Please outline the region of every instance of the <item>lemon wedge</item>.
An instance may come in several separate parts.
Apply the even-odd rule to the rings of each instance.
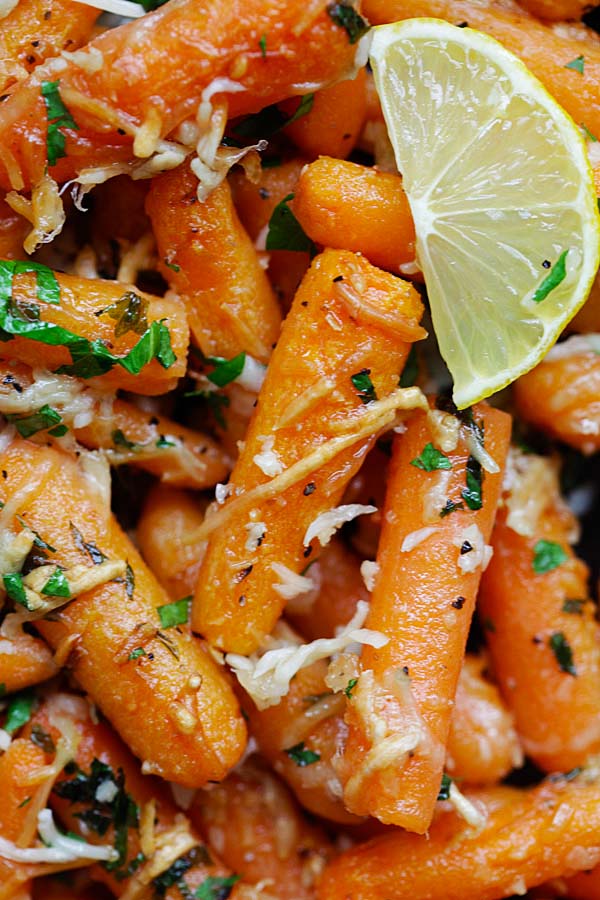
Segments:
[[[461,409],[501,389],[537,364],[585,300],[598,267],[600,254],[600,222],[592,174],[584,141],[577,127],[528,69],[497,41],[470,28],[459,28],[439,19],[410,19],[374,28],[370,57],[387,127],[415,222],[417,261],[424,273],[438,345],[454,379],[454,402]]]

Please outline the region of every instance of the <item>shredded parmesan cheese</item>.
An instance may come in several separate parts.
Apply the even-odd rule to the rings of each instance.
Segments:
[[[428,418],[430,426],[432,430],[433,443],[446,454],[455,451],[458,445],[461,423],[457,417],[443,411],[435,409],[430,409],[428,413]]]
[[[376,562],[368,560],[364,560],[361,564],[360,569],[360,573],[366,588],[370,592],[374,591],[376,580],[380,570],[380,565]]]
[[[139,4],[130,0],[76,0],[76,1],[102,10],[109,13],[127,18],[137,18],[143,16],[145,12],[144,8]]]
[[[252,552],[256,551],[264,539],[267,530],[264,522],[253,522],[251,521],[244,526],[248,532],[248,536],[244,545],[245,551]]]
[[[486,815],[479,810],[470,800],[461,793],[454,782],[451,782],[449,790],[449,801],[454,807],[457,813],[472,827],[478,829],[482,829],[486,823]]]
[[[21,863],[68,863],[83,859],[90,860],[114,861],[117,857],[117,853],[111,845],[92,845],[80,840],[67,837],[58,831],[53,821],[52,812],[48,809],[43,809],[38,815],[38,833],[45,846],[30,848],[21,848],[4,838],[0,838],[0,857]]]
[[[400,548],[401,552],[405,553],[409,552],[439,530],[439,527],[429,526],[415,530],[407,535],[406,535]]]
[[[480,529],[475,523],[459,532],[454,536],[452,542],[454,546],[460,548],[457,564],[462,573],[470,573],[479,568],[485,571],[493,554],[493,548],[485,543],[483,535]]]
[[[10,207],[29,220],[33,227],[24,240],[23,247],[27,253],[32,253],[40,244],[51,242],[61,230],[66,220],[57,184],[46,172],[37,184],[33,186],[30,201],[13,191],[6,195],[6,201]]]
[[[0,751],[5,752],[10,745],[12,739],[10,734],[3,729],[0,729]]]
[[[361,515],[371,514],[377,512],[377,507],[371,505],[353,504],[348,504],[320,513],[312,522],[307,529],[303,541],[305,547],[309,546],[312,540],[316,538],[323,548],[329,543],[337,529]]]
[[[302,595],[313,591],[319,587],[311,577],[298,574],[281,563],[272,563],[270,567],[280,580],[280,583],[273,584],[273,590],[288,601]]]
[[[253,461],[261,470],[267,476],[272,477],[279,475],[285,470],[279,456],[273,449],[275,438],[272,436],[258,438],[262,445],[262,451],[258,454],[254,455]]]

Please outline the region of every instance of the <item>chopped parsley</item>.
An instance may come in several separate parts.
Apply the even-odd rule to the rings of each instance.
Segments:
[[[288,205],[295,195],[290,193],[275,206],[268,225],[268,230],[266,238],[266,250],[285,250],[297,252],[307,252],[313,257],[316,253],[316,247],[314,243],[305,233],[300,223]]]
[[[131,661],[147,655],[145,649],[142,647],[138,647],[131,652],[127,659]]]
[[[147,314],[149,301],[132,291],[128,291],[117,301],[95,313],[96,316],[107,315],[116,322],[114,332],[116,338],[120,337],[130,332],[142,335],[148,330]]]
[[[431,442],[428,442],[419,456],[410,461],[411,465],[427,472],[431,472],[436,470],[443,469],[447,470],[452,468],[452,464],[449,458],[443,453],[435,448]]]
[[[171,866],[151,881],[155,894],[160,897],[163,897],[168,889],[175,884],[182,883],[183,875],[196,864],[210,865],[212,862],[210,855],[204,846],[199,845],[193,848],[186,854],[173,862]]]
[[[197,887],[193,896],[199,900],[227,900],[231,893],[232,888],[241,877],[238,875],[225,876],[209,876]]]
[[[131,566],[127,560],[126,566],[125,579],[125,585],[126,595],[129,601],[133,599],[135,587],[135,575]]]
[[[46,430],[62,422],[62,417],[58,412],[47,404],[35,412],[27,416],[19,416],[12,414],[6,415],[6,419],[15,426],[20,436],[24,438],[28,438],[33,435],[41,431]],[[56,429],[52,428],[51,434],[55,436],[62,436],[55,434]]]
[[[12,274],[16,275],[30,273],[35,273],[36,277],[36,292],[38,299],[42,302],[54,305],[60,304],[60,288],[54,272],[45,265],[31,261],[4,261],[4,265],[6,265],[12,270]]]
[[[358,393],[362,403],[367,404],[377,400],[377,395],[373,384],[370,377],[371,369],[364,368],[360,371],[350,376],[351,383]]]
[[[119,447],[134,452],[139,450],[141,446],[140,444],[130,441],[121,429],[116,429],[112,431],[111,436],[112,441],[115,447]]]
[[[585,59],[583,55],[580,55],[568,63],[563,67],[577,72],[580,74],[584,74]]]
[[[439,801],[445,801],[449,799],[450,795],[450,789],[452,782],[452,778],[444,773],[442,776],[441,784],[437,799]]]
[[[305,748],[304,742],[301,742],[293,746],[284,750],[284,751],[295,764],[300,767],[304,767],[312,764],[320,760],[320,753]]]
[[[210,361],[215,363],[215,368],[207,376],[209,381],[219,387],[224,387],[237,379],[241,374],[245,365],[246,353],[243,352],[229,360],[220,357],[210,358]]]
[[[403,388],[411,387],[415,384],[419,370],[418,358],[415,345],[412,344],[404,368],[399,379],[399,386]]]
[[[191,600],[191,596],[187,596],[179,600],[157,607],[157,612],[161,623],[161,627],[165,629],[188,623],[189,615],[189,604]]]
[[[57,568],[53,574],[50,577],[40,592],[47,596],[69,598],[71,597],[71,591],[67,580],[64,573],[61,569]]]
[[[557,261],[551,268],[548,274],[536,289],[532,298],[534,302],[538,303],[544,300],[566,277],[566,259],[569,251],[565,250],[560,255]]]
[[[310,112],[314,102],[314,92],[302,96],[298,106],[291,116],[283,112],[276,104],[265,107],[257,113],[248,115],[233,125],[232,131],[236,138],[262,139],[271,137],[292,123]]]
[[[267,52],[267,35],[263,34],[259,40],[258,43],[263,58],[266,58]]]
[[[563,603],[562,608],[562,612],[570,614],[583,615],[584,607],[588,601],[585,599],[578,599],[566,598]]]
[[[34,536],[33,542],[38,548],[52,553],[56,553],[56,549],[43,540],[39,534],[35,530],[31,528],[23,517],[17,514],[16,518],[22,526],[32,532]]]
[[[27,690],[19,693],[12,697],[9,703],[6,715],[6,719],[3,727],[6,732],[11,735],[15,733],[27,723],[31,716],[35,699],[33,692]]]
[[[164,262],[166,266],[167,267],[176,273],[179,273],[181,270],[181,266],[175,263],[171,262],[166,259],[165,258]]]
[[[29,608],[23,583],[22,575],[18,573],[7,573],[2,576],[4,587],[9,598],[13,600],[14,602],[27,608]]]
[[[455,511],[464,509],[464,504],[460,501],[456,502],[449,499],[446,502],[445,506],[441,509],[439,514],[440,518],[444,518],[450,514]]]
[[[586,139],[594,143],[598,143],[598,138],[586,127],[585,123],[582,122],[580,126],[584,133]]]
[[[201,398],[208,405],[217,424],[222,430],[227,430],[227,424],[223,412],[223,408],[228,408],[230,405],[230,400],[227,396],[216,391],[200,390],[183,393],[185,398]]]
[[[176,442],[169,439],[165,435],[160,435],[156,442],[155,446],[159,449],[164,449],[174,447],[176,446]]]
[[[102,553],[94,542],[89,542],[85,541],[82,534],[72,521],[69,524],[69,525],[74,544],[79,551],[88,555],[94,565],[98,565],[108,558]]]
[[[59,89],[59,80],[55,81],[41,81],[41,92],[45,105],[48,124],[46,142],[48,164],[53,167],[58,159],[66,156],[65,143],[65,135],[60,129],[64,128],[80,130],[60,96]]]
[[[336,24],[345,29],[347,33],[350,44],[354,44],[368,31],[370,27],[354,8],[351,2],[347,0],[342,0],[342,2],[336,3],[330,3],[327,7],[327,11],[330,17]]]
[[[352,695],[352,691],[358,682],[358,678],[355,677],[350,679],[344,689],[344,693],[347,698],[351,699]]]
[[[546,540],[539,540],[534,547],[534,556],[532,566],[535,573],[539,575],[547,573],[555,569],[567,560],[567,554],[563,547],[558,543]]]
[[[466,487],[462,489],[461,495],[466,504],[469,509],[474,510],[482,509],[482,489],[483,473],[481,465],[473,456],[469,456],[466,465]]]
[[[152,11],[158,8],[168,1],[166,0],[139,0],[139,1],[146,12]]]
[[[572,649],[563,632],[554,632],[549,639],[549,646],[553,652],[560,669],[564,672],[573,676],[578,675],[574,663]]]

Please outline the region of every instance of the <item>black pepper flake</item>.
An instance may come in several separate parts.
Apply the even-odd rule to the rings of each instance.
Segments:
[[[253,568],[252,563],[239,571],[236,575],[234,579],[236,583],[239,583],[245,579],[251,572]]]
[[[262,200],[264,200],[268,199],[270,195],[269,191],[266,188],[262,187],[260,188],[259,189],[259,195]]]
[[[304,496],[308,496],[312,494],[316,489],[316,485],[314,482],[310,482],[304,487],[303,492]]]
[[[238,603],[240,607],[244,607],[246,605],[247,599],[246,595],[241,595],[238,599]]]
[[[148,652],[150,653],[147,653],[147,659],[151,661],[154,660],[154,655],[152,652]]]
[[[312,546],[309,546],[304,549],[303,554],[303,558],[307,558],[311,555],[312,551]]]
[[[465,597],[461,596],[459,596],[451,603],[452,607],[458,610],[462,609],[466,601]]]
[[[3,384],[10,385],[14,388],[16,392],[20,394],[23,392],[23,388],[12,374],[8,373],[3,379]]]
[[[308,305],[308,301],[301,301],[301,304],[299,304],[303,307],[307,307]]]
[[[543,643],[543,639],[537,635],[534,635],[531,640],[533,644],[538,645],[544,644]]]
[[[344,280],[344,276],[342,275],[337,275],[333,280],[334,283],[336,283],[340,282]]]
[[[44,20],[46,21],[50,19],[52,14],[51,10],[46,10],[43,15]]]
[[[464,541],[462,545],[461,544],[460,553],[461,555],[465,555],[473,550],[473,548],[472,544],[468,541]]]
[[[158,417],[154,416],[152,416],[149,421],[149,423],[150,425],[155,426],[159,424],[159,420]]]
[[[40,42],[39,40],[35,40],[31,41],[31,46],[35,48],[36,48],[39,46]]]
[[[126,133],[126,131],[125,130],[121,128],[117,128],[117,133],[121,135],[125,135]]]
[[[26,58],[27,63],[32,64],[34,64],[36,61],[36,57],[30,54],[31,55],[27,55]]]
[[[409,674],[409,669],[406,665],[402,667],[402,671],[404,675],[408,676]]]
[[[461,28],[465,28],[469,27],[467,21],[464,21],[460,23],[457,23],[457,27]]]
[[[545,269],[547,269],[551,268],[551,263],[549,260],[545,259],[542,263],[542,267]]]
[[[8,477],[8,475],[7,470],[2,470],[2,477],[5,481]]]

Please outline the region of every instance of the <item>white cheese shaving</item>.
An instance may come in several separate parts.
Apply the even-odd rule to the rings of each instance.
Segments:
[[[302,543],[307,548],[313,539],[317,538],[321,546],[326,546],[329,542],[337,529],[361,515],[370,514],[377,512],[377,507],[371,505],[353,504],[348,504],[320,513],[311,523],[307,529]]]
[[[445,453],[449,453],[455,450],[458,445],[461,423],[458,418],[446,412],[432,408],[428,413],[428,419],[432,432],[433,443],[441,450]]]
[[[484,470],[491,474],[495,474],[500,471],[500,467],[485,448],[477,430],[472,427],[466,427],[465,440],[470,453],[480,464]]]
[[[221,505],[225,503],[226,499],[230,496],[232,488],[230,484],[217,483],[215,487],[215,499],[217,504]]]
[[[142,17],[145,13],[144,8],[139,4],[130,0],[76,0],[76,1],[99,9],[112,14],[125,17],[130,19]]]
[[[303,576],[297,573],[280,563],[272,563],[270,567],[280,580],[279,584],[273,584],[273,590],[287,600],[291,600],[303,594],[306,594],[316,589],[319,586],[314,582],[310,576]]]
[[[242,686],[252,698],[257,707],[261,710],[276,704],[288,693],[291,680],[298,671],[321,659],[325,659],[336,653],[344,652],[352,644],[365,644],[378,648],[384,646],[389,640],[386,636],[379,632],[361,627],[367,617],[369,606],[365,601],[359,601],[354,616],[335,638],[319,639],[303,645],[293,644],[266,651],[262,656],[255,654],[248,657],[232,653],[226,654],[226,661],[231,667]]]
[[[114,848],[108,845],[91,845],[84,841],[67,837],[59,832],[54,823],[52,813],[49,809],[42,809],[38,815],[38,833],[41,839],[46,846],[30,848],[20,848],[10,841],[0,837],[0,857],[21,863],[69,863],[84,859],[89,860],[114,861],[118,855]]]
[[[78,464],[89,486],[98,499],[106,515],[110,515],[111,493],[111,481],[110,468],[105,454],[102,450],[92,451],[79,448]]]
[[[89,46],[88,50],[79,50],[72,52],[63,50],[61,55],[66,59],[89,74],[93,74],[101,70],[104,64],[104,59],[101,51],[97,47]]]
[[[584,335],[573,335],[566,340],[555,344],[548,352],[544,358],[545,363],[575,357],[581,355],[587,355],[591,353],[600,354],[600,334],[596,333],[589,333]]]
[[[470,800],[461,793],[454,782],[451,782],[449,790],[449,801],[454,807],[457,813],[471,826],[478,829],[483,828],[486,823],[486,815],[479,810]]]
[[[476,524],[473,524],[457,533],[453,538],[452,542],[455,547],[462,548],[466,544],[470,545],[472,549],[463,552],[459,551],[457,562],[459,569],[464,573],[470,573],[481,567],[484,572],[490,561],[493,554],[493,548],[485,543],[482,532]]]
[[[95,793],[95,800],[99,803],[111,803],[115,798],[119,792],[119,788],[112,779],[108,778],[99,785]]]
[[[380,566],[376,561],[364,560],[361,564],[360,569],[360,573],[363,579],[365,586],[369,592],[373,591],[375,586],[376,580],[380,570]]]
[[[10,745],[12,740],[11,736],[8,732],[3,729],[0,729],[0,751],[5,752]]]
[[[258,394],[264,381],[266,373],[266,367],[250,355],[246,354],[242,371],[235,381],[248,391]]]
[[[440,513],[445,506],[448,499],[448,486],[452,475],[452,471],[448,469],[446,470],[439,470],[430,474],[430,479],[433,482],[431,487],[425,494],[423,500],[423,521],[428,524],[440,521]]]
[[[400,549],[403,553],[409,552],[439,530],[439,527],[427,526],[412,532],[405,536]]]
[[[273,449],[275,439],[272,435],[267,437],[260,437],[259,440],[262,444],[262,451],[258,454],[254,455],[253,461],[261,470],[267,476],[272,477],[279,475],[285,470],[279,456]]]
[[[249,522],[244,527],[248,532],[248,536],[244,545],[244,549],[249,552],[255,552],[261,544],[266,534],[266,526],[264,522]]]

